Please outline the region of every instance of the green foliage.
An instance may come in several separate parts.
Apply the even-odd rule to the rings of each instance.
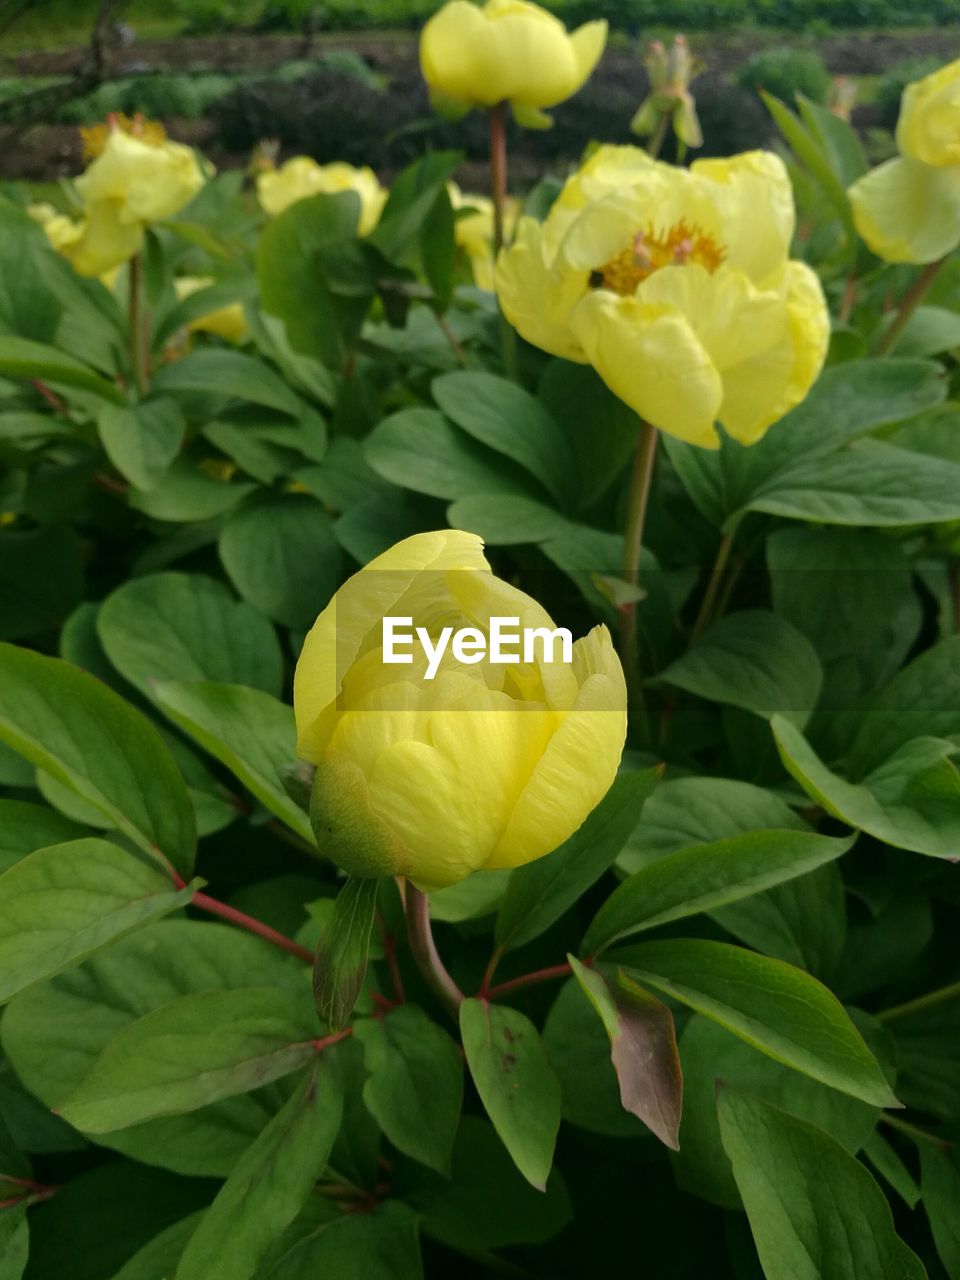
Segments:
[[[736,72],[736,83],[746,90],[763,90],[775,97],[793,103],[798,92],[815,102],[824,103],[830,84],[830,75],[821,57],[813,50],[782,47],[762,50],[749,58]]]

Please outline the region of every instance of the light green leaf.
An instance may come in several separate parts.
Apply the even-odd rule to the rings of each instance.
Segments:
[[[224,349],[196,349],[182,358],[160,368],[153,377],[154,394],[172,394],[190,392],[212,393],[265,406],[298,417],[302,407],[299,399],[276,372],[256,357]]]
[[[728,615],[707,629],[697,642],[659,675],[658,680],[710,700],[742,708],[768,719],[778,713],[803,725],[818,699],[822,680],[821,664],[810,642],[788,622],[774,614],[756,609]]]
[[[677,939],[642,943],[620,949],[609,958],[621,964],[637,980],[710,1017],[769,1056],[840,1091],[878,1106],[898,1105],[873,1055],[836,997],[816,979],[794,967],[729,944],[705,940]]]
[[[201,575],[168,572],[131,579],[113,592],[100,607],[96,622],[97,634],[110,661],[131,684],[150,696],[154,680],[211,681],[249,685],[273,695],[280,694],[283,676],[283,659],[275,631],[268,621],[248,604],[236,601],[221,582]]]
[[[810,832],[787,830],[752,831],[731,838],[676,851],[649,864],[624,881],[605,901],[584,936],[581,951],[591,955],[632,934],[725,905],[803,875],[841,856],[852,846],[855,837],[837,839]]]
[[[308,815],[287,795],[280,780],[281,770],[295,762],[296,733],[292,709],[266,693],[243,686],[201,682],[171,682],[155,684],[153,692],[158,704],[170,718],[212,755],[228,767],[264,806],[312,846],[314,838]]]
[[[113,843],[88,837],[39,849],[14,865],[0,877],[0,1003],[6,1002],[11,996],[78,963],[88,955],[150,921],[189,904],[194,889],[174,890],[166,876]]]
[[[397,1198],[382,1201],[371,1213],[345,1214],[315,1231],[288,1252],[265,1276],[265,1280],[315,1280],[319,1277],[334,1277],[338,1280],[423,1280],[417,1217],[411,1209]]]
[[[126,396],[119,388],[76,359],[57,348],[11,335],[0,335],[0,374],[15,378],[40,379],[68,387],[75,387],[114,404],[122,405],[126,404]]]
[[[83,1133],[106,1133],[157,1117],[181,1114],[234,1095],[243,1094],[297,1070],[314,1056],[315,1026],[306,997],[273,987],[246,987],[228,991],[206,991],[180,997],[146,1015],[118,1032],[108,1043],[80,1085],[58,1108],[60,1115]]]
[[[538,1189],[544,1191],[553,1160],[553,1153],[561,1117],[560,1085],[546,1056],[536,1027],[525,1015],[509,1007],[466,998],[460,1006],[460,1026],[468,1067],[482,1102],[498,1134],[523,1176]]]
[[[321,1058],[239,1161],[189,1240],[176,1272],[177,1280],[249,1280],[258,1272],[265,1255],[295,1218],[324,1171],[340,1125],[342,1108],[342,1089],[336,1072]]]
[[[124,407],[108,404],[103,407],[97,419],[100,438],[109,459],[121,474],[140,490],[150,490],[156,485],[176,458],[182,445],[185,428],[183,416],[177,403],[171,397],[160,397]]]
[[[187,789],[170,753],[146,718],[95,678],[65,662],[4,644],[0,646],[0,737],[38,767],[98,809],[109,822],[164,865],[171,864],[184,876],[190,874],[196,842],[195,818]]]
[[[208,474],[196,466],[194,461],[181,454],[158,483],[148,490],[131,490],[128,499],[130,506],[156,520],[180,523],[189,523],[211,520],[221,516],[257,488],[253,483],[223,481]]]
[[[459,1049],[447,1033],[433,1023],[417,1005],[405,1004],[390,1012],[387,1017],[357,1021],[354,1033],[363,1046],[368,1077],[363,1090],[363,1100],[390,1142],[407,1155],[447,1176],[460,1117],[463,1094],[463,1071]]]
[[[495,937],[498,949],[505,950],[521,946],[538,936],[559,919],[613,863],[639,821],[644,804],[659,780],[660,769],[620,774],[607,795],[574,834],[550,856],[516,869],[510,879],[497,920]]]
[[[722,1139],[733,1168],[765,1274],[784,1280],[863,1280],[925,1280],[926,1272],[920,1261],[896,1234],[890,1208],[872,1176],[827,1133],[758,1099],[724,1090],[718,1100]]]

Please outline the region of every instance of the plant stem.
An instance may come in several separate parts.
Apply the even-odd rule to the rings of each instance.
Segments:
[[[637,587],[644,530],[652,483],[658,435],[656,429],[642,419],[630,475],[624,536],[622,571],[624,579],[630,586]],[[620,611],[621,629],[621,646],[628,688],[632,695],[631,702],[639,717],[641,732],[646,736],[647,725],[646,708],[641,687],[635,599],[623,603]]]
[[[440,329],[458,361],[463,368],[469,368],[469,362],[462,346],[458,340],[445,316],[439,312],[435,312],[435,318]]]
[[[494,221],[494,237],[493,250],[495,262],[505,241],[505,209],[507,197],[506,102],[501,102],[490,108],[490,174]],[[516,381],[517,369],[516,336],[512,327],[500,310],[501,350],[505,374]]]
[[[902,300],[894,319],[881,336],[876,345],[873,354],[879,356],[887,354],[892,350],[912,315],[921,302],[947,260],[947,255],[940,259],[925,266]]]
[[[522,975],[489,988],[485,994],[487,998],[494,998],[537,984],[569,976],[572,972],[572,968],[568,961]]]
[[[723,536],[718,549],[704,596],[690,636],[690,644],[695,643],[711,616],[725,569],[733,546],[734,532],[732,531]]]
[[[876,1016],[879,1021],[888,1022],[922,1011],[953,999],[960,998],[960,981],[958,981],[920,996],[901,1004],[879,1012]]]
[[[420,891],[408,880],[405,887],[405,906],[408,941],[412,955],[423,978],[455,1022],[459,1022],[459,1007],[465,997],[441,960],[434,941],[431,928],[427,895]]]
[[[670,120],[670,116],[661,112],[656,128],[649,141],[646,148],[648,153],[652,158],[657,159],[665,139]]]
[[[143,268],[142,255],[137,252],[129,262],[129,294],[128,317],[130,362],[137,391],[141,395],[146,394],[149,378],[148,343],[149,319],[143,307]]]
[[[880,1121],[916,1141],[924,1141],[934,1145],[942,1151],[948,1151],[953,1144],[949,1141],[941,1138],[886,1112],[882,1112],[879,1117]]]
[[[313,952],[264,923],[206,894],[198,892],[193,895],[191,905],[260,937],[277,947],[286,951],[312,966],[314,959]],[[177,888],[185,888],[185,883],[179,876],[175,876],[174,881]]]

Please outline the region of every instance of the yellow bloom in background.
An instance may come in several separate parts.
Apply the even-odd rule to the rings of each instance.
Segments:
[[[881,164],[856,181],[848,191],[858,232],[873,252],[887,261],[920,264],[931,263],[960,245],[960,59],[908,86],[902,97],[896,135],[900,156]]]
[[[117,268],[139,251],[143,238],[142,224],[122,222],[118,202],[104,201],[90,207],[81,219],[75,220],[46,204],[29,206],[27,213],[42,225],[53,248],[69,261],[78,274],[87,277],[106,277],[105,283],[110,287]]]
[[[426,23],[421,36],[420,53],[421,69],[437,108],[463,112],[473,107],[489,107],[509,101],[519,123],[529,127],[546,128],[551,122],[543,109],[555,106],[575,94],[589,77],[603,53],[607,32],[607,21],[588,22],[570,34],[556,16],[525,0],[488,0],[482,8],[465,0],[451,0]]]
[[[467,210],[464,214],[456,218],[454,230],[456,243],[468,256],[475,284],[480,288],[494,291],[494,213],[493,202],[489,197],[472,194],[464,194],[456,183],[448,182],[447,188],[454,211]],[[505,237],[509,240],[518,213],[518,204],[514,198],[507,198],[504,211]]]
[[[805,396],[822,367],[829,337],[829,318],[820,283],[811,268],[788,257],[795,219],[792,191],[783,162],[772,153],[756,151],[729,158],[697,161],[687,170],[654,161],[636,147],[603,146],[568,180],[544,223],[521,217],[514,244],[500,256],[496,279],[498,296],[507,318],[528,341],[557,356],[592,364],[610,389],[656,428],[707,449],[719,447],[716,423],[742,444],[751,444]]]
[[[415,535],[395,545],[348,580],[320,615],[305,642],[296,670],[294,692],[299,756],[317,766],[310,813],[321,849],[351,875],[407,875],[424,890],[455,883],[480,868],[517,867],[551,852],[576,830],[604,795],[615,777],[626,734],[626,692],[622,670],[606,628],[599,626],[573,645],[571,662],[535,661],[514,665],[458,662],[449,650],[432,681],[415,647],[411,666],[384,662],[382,618],[409,618],[436,639],[442,627],[474,627],[487,636],[493,617],[520,619],[520,627],[554,627],[540,604],[492,574],[477,536],[455,529]]]
[[[265,212],[274,217],[296,202],[311,196],[353,191],[359,196],[361,205],[358,234],[366,235],[376,226],[388,195],[381,186],[373,170],[368,167],[357,168],[346,163],[336,162],[322,166],[310,157],[298,156],[290,159],[277,169],[259,173],[256,180],[258,199]]]
[[[242,342],[248,336],[248,327],[243,307],[238,301],[200,316],[190,322],[187,326],[188,330],[194,332],[208,332],[234,343]],[[178,300],[183,300],[191,295],[216,283],[212,277],[180,277],[174,280],[175,292]]]

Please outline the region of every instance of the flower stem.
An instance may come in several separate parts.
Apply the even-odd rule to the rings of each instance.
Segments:
[[[711,572],[709,581],[691,632],[690,641],[691,645],[696,642],[712,614],[723,575],[733,546],[734,531],[725,534],[721,540]]]
[[[506,102],[501,102],[490,108],[490,171],[494,224],[493,250],[495,262],[505,241],[505,209],[507,197]],[[516,337],[514,330],[500,310],[501,351],[505,373],[510,378],[516,381],[517,369]]]
[[[142,254],[138,252],[129,262],[129,294],[128,317],[130,362],[136,388],[140,395],[145,394],[149,380],[149,354],[148,349],[149,319],[143,305],[143,267]]]
[[[879,1117],[880,1121],[915,1141],[921,1141],[929,1143],[935,1146],[940,1150],[945,1152],[950,1150],[953,1143],[886,1112],[882,1112]]]
[[[505,995],[517,990],[544,982],[570,976],[572,969],[569,962],[564,962],[559,964],[527,973],[488,988],[484,993],[486,998],[493,998]]]
[[[625,581],[631,586],[637,586],[644,530],[652,483],[657,443],[657,430],[641,418],[639,433],[630,476],[624,537],[622,570]],[[638,715],[642,732],[646,736],[647,722],[646,710],[640,680],[640,669],[635,600],[628,600],[621,606],[621,645],[628,687],[632,696],[631,702]]]
[[[237,926],[264,939],[273,945],[294,955],[308,964],[312,965],[314,960],[313,952],[264,923],[206,894],[198,892],[193,895],[190,905]],[[185,883],[180,876],[174,875],[174,883],[177,888],[185,888]]]
[[[890,1022],[948,1001],[960,998],[960,981],[958,981],[920,996],[901,1004],[879,1012],[876,1016],[880,1022]]]
[[[885,355],[892,351],[909,320],[921,302],[947,260],[945,256],[940,259],[927,265],[904,296],[893,320],[883,333],[877,343],[873,355],[878,356]]]
[[[465,997],[441,960],[433,938],[430,921],[428,897],[407,880],[405,888],[405,906],[408,941],[413,958],[423,978],[455,1022],[459,1022],[459,1007]]]
[[[659,118],[656,128],[649,141],[647,147],[647,151],[651,158],[657,158],[664,143],[670,120],[670,115],[661,112]]]

